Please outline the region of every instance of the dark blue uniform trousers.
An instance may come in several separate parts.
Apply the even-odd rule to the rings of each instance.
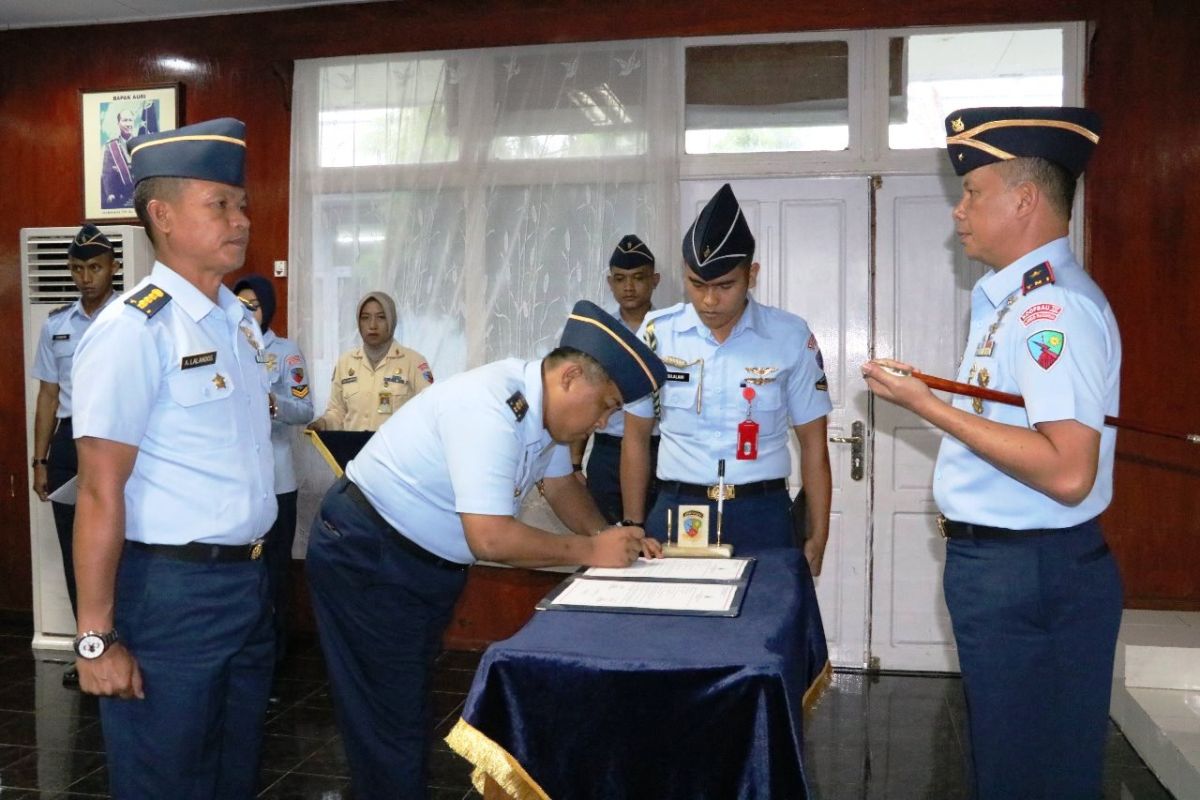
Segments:
[[[433,659],[440,653],[442,635],[466,580],[467,570],[441,567],[420,559],[398,544],[400,536],[345,495],[346,481],[339,481],[328,491],[312,527],[306,563],[306,573],[330,682],[336,717],[346,753],[356,800],[405,800],[426,797],[427,755],[431,729],[430,678]]]
[[[100,708],[111,794],[120,800],[239,800],[257,795],[259,759],[273,663],[273,637],[265,566],[262,560],[227,563],[193,563],[174,560],[126,546],[119,566],[114,623],[121,639],[138,662],[144,682],[145,700],[100,699]]]
[[[292,549],[295,537],[298,491],[276,494],[278,511],[275,522],[265,537],[264,556],[266,562],[273,608],[273,620],[275,636],[275,668],[277,674],[286,654],[290,602],[289,571]]]
[[[951,615],[967,700],[975,795],[980,800],[1095,800],[1100,797],[1115,644],[1122,612],[1122,591],[1116,565],[1095,521],[1036,538],[948,540],[944,582],[945,597]]]
[[[764,494],[728,500],[724,503],[721,544],[733,544],[735,556],[748,555],[759,550],[783,547],[794,547],[790,510],[790,498],[785,488]],[[666,512],[669,507],[672,513],[671,541],[676,543],[679,531],[679,505],[709,505],[709,543],[716,544],[717,522],[717,503],[698,496],[680,493],[671,482],[660,482],[659,493],[655,503],[647,517],[645,529],[647,536],[663,541],[666,534]]]
[[[622,438],[600,433],[593,436],[592,446],[587,464],[587,487],[600,512],[611,525],[624,518],[623,503],[620,484],[620,462]],[[652,436],[650,440],[650,473],[654,474],[660,437]],[[644,509],[652,508],[656,499],[656,481],[652,476],[647,492]]]
[[[73,428],[71,418],[60,418],[51,439],[47,460],[47,489],[52,493],[77,475],[78,468],[77,453],[73,437]],[[73,527],[75,516],[75,505],[50,501],[62,557],[66,585],[73,615],[77,614],[77,596],[73,562]]]

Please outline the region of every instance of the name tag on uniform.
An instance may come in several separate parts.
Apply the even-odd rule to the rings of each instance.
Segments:
[[[217,354],[215,350],[210,352],[184,356],[181,361],[181,370],[185,370],[198,367],[215,364],[217,359]]]
[[[66,341],[70,339],[70,334],[56,334],[52,336],[52,341]]]
[[[667,370],[667,380],[678,382],[690,382],[690,373],[685,372],[671,371]]]
[[[357,376],[350,377],[342,378],[341,383],[343,385],[357,381]]]

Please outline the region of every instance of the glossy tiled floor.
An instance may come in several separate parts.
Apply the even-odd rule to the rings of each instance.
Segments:
[[[806,761],[814,798],[821,800],[864,800],[875,797],[901,800],[964,798],[964,708],[959,681],[954,678],[839,674],[807,720]],[[36,659],[29,649],[30,621],[0,617],[0,798],[93,798],[107,796],[103,749],[95,700],[61,687],[62,663]],[[333,720],[323,666],[314,640],[294,643],[279,702],[267,720],[260,798],[284,799],[345,800],[351,797],[344,759]],[[435,683],[437,735],[431,761],[430,800],[460,800],[480,797],[469,787],[469,766],[446,748],[441,738],[457,718],[478,661],[478,654],[446,653],[439,659]],[[1112,729],[1104,798],[1114,800],[1166,800],[1170,798],[1116,729]]]

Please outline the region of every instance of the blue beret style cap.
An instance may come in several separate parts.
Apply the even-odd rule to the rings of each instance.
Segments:
[[[653,254],[645,243],[636,235],[630,234],[623,237],[617,245],[613,252],[609,262],[610,268],[627,269],[635,269],[648,264],[654,265],[655,259]]]
[[[1073,107],[983,107],[962,109],[952,113],[945,119],[948,155],[957,174],[963,175],[981,166],[1020,157],[1039,157],[1060,165],[1077,178],[1082,173],[1099,138],[1102,122],[1097,114],[1085,108]]]
[[[701,211],[692,225],[684,235],[682,244],[683,258],[692,271],[706,281],[721,277],[745,261],[753,258],[755,241],[730,185],[726,183],[722,186]]]
[[[129,142],[135,184],[152,177],[173,177],[206,180],[240,187],[244,186],[245,124],[233,118],[220,118],[176,129],[139,136]]]
[[[80,228],[68,249],[68,258],[73,258],[85,261],[105,253],[114,254],[114,250],[110,241],[100,230],[97,226],[87,223]]]
[[[590,301],[578,301],[569,316],[560,341],[560,346],[573,348],[587,354],[601,364],[620,392],[624,403],[631,403],[658,389],[666,379],[666,367],[656,354],[643,342],[616,319]]]

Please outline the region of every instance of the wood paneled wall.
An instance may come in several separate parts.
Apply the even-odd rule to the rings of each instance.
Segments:
[[[906,3],[769,0],[745,5],[712,0],[611,0],[607,3],[506,0],[407,0],[264,14],[223,16],[108,27],[0,31],[0,175],[0,357],[11,367],[0,387],[0,412],[11,435],[0,456],[9,491],[0,493],[0,607],[27,609],[31,604],[26,498],[29,473],[23,431],[23,389],[18,232],[23,226],[78,225],[82,212],[79,90],[183,81],[187,122],[232,115],[248,122],[248,180],[253,228],[247,268],[269,275],[271,261],[287,257],[291,67],[295,59],[352,54],[568,41],[919,25],[1012,23],[1088,19],[1095,30],[1087,81],[1088,101],[1106,117],[1106,130],[1087,182],[1091,268],[1113,302],[1125,335],[1124,415],[1195,431],[1200,425],[1200,372],[1189,343],[1200,339],[1200,205],[1188,196],[1200,171],[1200,112],[1193,87],[1200,82],[1200,32],[1190,0],[916,0]],[[1121,562],[1130,606],[1200,608],[1200,447],[1160,442],[1135,434],[1121,434],[1115,503],[1106,518],[1108,534]],[[167,58],[187,59],[198,67],[183,75],[163,66]],[[279,281],[279,328],[286,330],[286,281]]]

